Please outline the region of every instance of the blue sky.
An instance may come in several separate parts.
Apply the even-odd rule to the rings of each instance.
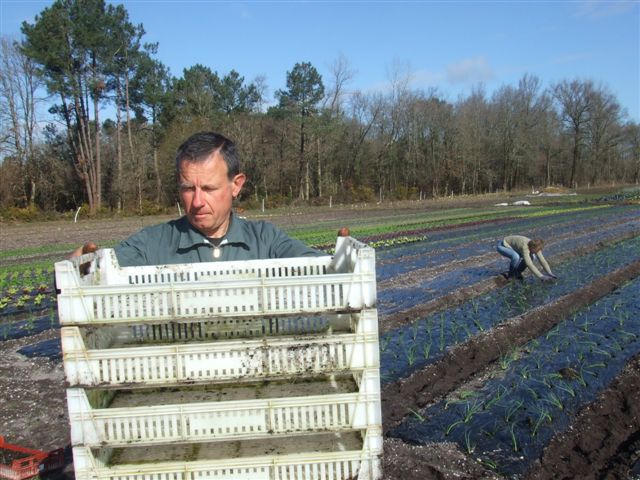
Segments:
[[[564,80],[589,79],[608,88],[627,111],[631,120],[640,123],[640,1],[593,0],[589,1],[323,1],[230,1],[124,0],[124,4],[132,22],[144,24],[146,41],[159,42],[158,58],[178,77],[184,69],[200,63],[223,75],[234,69],[250,81],[259,75],[265,75],[271,100],[275,91],[286,87],[286,73],[298,62],[311,62],[323,76],[326,85],[330,83],[331,65],[342,55],[356,74],[347,87],[351,90],[373,91],[387,88],[393,72],[412,73],[412,89],[435,88],[450,101],[469,94],[473,87],[482,84],[489,94],[504,84],[515,86],[524,74],[537,75],[545,86]],[[26,20],[32,23],[35,15],[52,3],[37,0],[0,0],[0,33],[13,37],[19,36],[21,22]]]

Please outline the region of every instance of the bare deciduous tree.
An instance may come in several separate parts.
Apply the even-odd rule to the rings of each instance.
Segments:
[[[36,74],[36,68],[33,62],[20,51],[16,44],[5,37],[0,38],[1,61],[0,66],[0,91],[1,149],[3,157],[13,156],[19,169],[19,177],[12,179],[14,187],[18,189],[22,198],[22,203],[26,205],[34,205],[37,191],[37,184],[40,176],[36,163],[37,103],[38,105],[37,91],[42,85]]]

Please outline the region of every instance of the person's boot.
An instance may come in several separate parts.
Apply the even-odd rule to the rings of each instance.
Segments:
[[[523,280],[523,276],[522,274],[527,267],[526,263],[525,261],[521,259],[519,263],[514,270],[513,275],[513,277],[517,279],[517,280]]]
[[[509,280],[513,278],[515,278],[515,270],[510,266],[508,272],[503,272],[502,275],[505,279]]]

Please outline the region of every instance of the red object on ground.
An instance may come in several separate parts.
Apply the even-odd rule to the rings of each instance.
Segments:
[[[2,435],[0,437],[0,477],[12,480],[22,480],[27,479],[48,471],[63,467],[64,463],[64,452],[62,448],[54,450],[50,452],[26,448],[21,446],[7,443]]]

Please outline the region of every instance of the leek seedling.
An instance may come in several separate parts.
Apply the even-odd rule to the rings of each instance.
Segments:
[[[480,462],[488,468],[495,471],[496,469],[497,471],[497,463],[489,459],[480,459]]]
[[[556,325],[556,326],[549,330],[545,336],[546,340],[548,340],[553,337],[557,336],[559,333],[560,325]]]
[[[544,375],[543,379],[543,383],[549,387],[550,389],[554,384],[552,380],[561,379],[563,378],[561,374],[557,373],[550,373],[552,374],[548,374]]]
[[[427,334],[431,339],[431,334],[433,326],[431,317],[428,317],[426,321],[426,330]]]
[[[458,325],[457,321],[452,321],[451,324],[451,328],[453,339],[454,344],[458,343],[458,339],[459,323]]]
[[[611,358],[612,356],[612,354],[600,348],[593,348],[592,353],[606,356],[607,358]]]
[[[624,311],[618,312],[620,313],[616,315],[616,320],[617,318],[620,327],[623,327],[625,322],[629,319],[629,313]]]
[[[425,360],[428,360],[430,355],[430,351],[432,346],[432,340],[429,336],[428,342],[427,340],[423,345],[423,355]]]
[[[564,381],[562,380],[555,384],[557,388],[568,393],[571,397],[575,397],[576,394],[574,389],[568,384]]]
[[[621,329],[616,329],[615,331],[622,336],[625,341],[629,341],[637,339],[637,335],[631,332],[626,331]]]
[[[497,389],[496,393],[490,400],[485,403],[485,410],[487,410],[504,397],[507,392],[507,388],[503,385],[499,385]]]
[[[564,410],[564,406],[562,402],[559,397],[552,392],[549,395],[545,400],[546,401],[552,405],[560,410]]]
[[[520,375],[523,379],[527,379],[530,378],[530,367],[525,365],[524,367],[520,369],[519,373]]]
[[[519,410],[523,407],[524,403],[521,399],[516,401],[512,402],[507,409],[505,413],[504,420],[506,424],[510,423],[513,417],[517,412]]]
[[[465,431],[465,446],[467,454],[472,454],[475,450],[475,445],[471,440],[470,435],[470,431],[466,430],[468,431]]]
[[[511,351],[504,354],[500,356],[499,363],[500,366],[502,370],[506,370],[512,362],[518,358],[517,351],[518,350],[514,347]]]
[[[483,408],[483,401],[476,399],[474,399],[473,402],[467,402],[465,408],[464,423],[469,423],[475,414],[479,413]]]
[[[512,444],[514,452],[516,452],[518,451],[518,447],[517,440],[514,430],[515,426],[515,423],[510,425],[510,431],[512,442]]]
[[[426,417],[421,414],[417,411],[411,408],[409,408],[409,410],[420,423],[424,423],[426,421]]]
[[[537,392],[537,391],[530,387],[525,387],[525,390],[529,392],[531,395],[533,400],[536,401],[539,399],[539,395]]]
[[[417,320],[413,322],[412,321],[411,328],[412,334],[412,338],[414,341],[415,342],[418,336],[419,330],[419,324]]]
[[[463,340],[471,337],[472,335],[469,329],[469,327],[466,323],[462,323],[461,327],[464,331],[465,332],[465,336],[463,339]]]
[[[473,402],[466,402],[463,417],[462,419],[452,423],[448,426],[445,432],[445,436],[448,436],[451,431],[458,425],[463,424],[467,424],[471,421],[474,416],[482,410],[482,402],[475,399]]]
[[[409,366],[411,366],[415,363],[417,355],[416,354],[417,347],[415,343],[413,343],[409,348],[407,351],[407,361]]]
[[[541,407],[538,413],[538,417],[534,425],[534,427],[532,431],[532,435],[534,438],[537,434],[538,430],[544,421],[552,422],[552,418],[547,410]]]
[[[388,334],[383,336],[381,336],[379,342],[380,348],[380,352],[383,353],[385,352],[389,344],[390,340],[390,335]]]
[[[474,298],[474,299],[471,300],[471,304],[473,312],[474,312],[475,316],[477,316],[479,311],[479,304],[478,300]]]
[[[484,327],[480,321],[477,317],[474,317],[473,322],[473,323],[480,332],[482,332],[484,331]]]

